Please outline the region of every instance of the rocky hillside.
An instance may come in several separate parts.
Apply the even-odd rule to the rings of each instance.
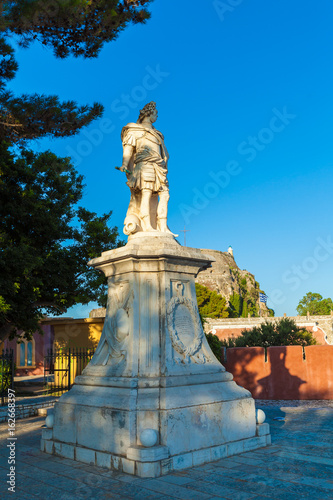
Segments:
[[[234,259],[232,250],[230,247],[227,253],[216,250],[201,249],[202,253],[206,255],[211,255],[216,261],[212,263],[212,267],[204,271],[200,272],[195,281],[218,293],[225,297],[229,303],[231,311],[230,317],[237,317],[241,316],[245,317],[252,316],[259,316],[259,291],[264,292],[260,288],[259,283],[255,281],[255,276],[251,273],[238,267]],[[272,315],[266,305],[261,302],[261,316],[267,316]]]

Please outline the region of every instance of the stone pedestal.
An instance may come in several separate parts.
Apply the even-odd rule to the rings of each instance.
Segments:
[[[249,392],[238,386],[210,350],[200,323],[195,292],[195,277],[199,271],[209,266],[213,258],[203,255],[199,250],[180,246],[172,236],[157,232],[143,233],[132,235],[125,247],[103,253],[101,257],[91,260],[90,265],[104,272],[108,279],[108,303],[103,333],[93,358],[69,392],[63,395],[55,406],[53,429],[44,429],[41,447],[43,451],[144,477],[156,477],[170,471],[204,463],[269,444],[269,427],[265,424],[257,425],[254,402]]]

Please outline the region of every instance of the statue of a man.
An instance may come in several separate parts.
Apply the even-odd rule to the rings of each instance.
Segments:
[[[131,191],[131,197],[125,221],[124,233],[128,235],[140,231],[158,231],[170,233],[167,224],[167,212],[169,196],[169,191],[167,177],[167,163],[169,156],[164,143],[164,137],[153,125],[158,115],[155,102],[150,102],[144,106],[140,113],[137,123],[129,123],[122,130],[121,137],[123,145],[123,162],[120,170],[126,172],[128,185]]]

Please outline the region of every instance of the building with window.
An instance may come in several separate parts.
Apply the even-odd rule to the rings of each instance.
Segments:
[[[24,339],[23,337],[9,341],[7,338],[0,347],[0,351],[3,349],[12,349],[14,353],[15,367],[15,376],[26,375],[43,375],[44,371],[44,357],[53,346],[54,338],[54,330],[52,325],[42,324],[43,336],[40,332],[35,332],[31,340]]]

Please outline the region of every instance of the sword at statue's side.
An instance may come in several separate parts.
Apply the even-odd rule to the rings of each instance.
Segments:
[[[115,169],[120,170],[118,171],[125,172],[126,174],[130,174],[132,173],[128,170],[124,168],[118,167],[116,165]]]

